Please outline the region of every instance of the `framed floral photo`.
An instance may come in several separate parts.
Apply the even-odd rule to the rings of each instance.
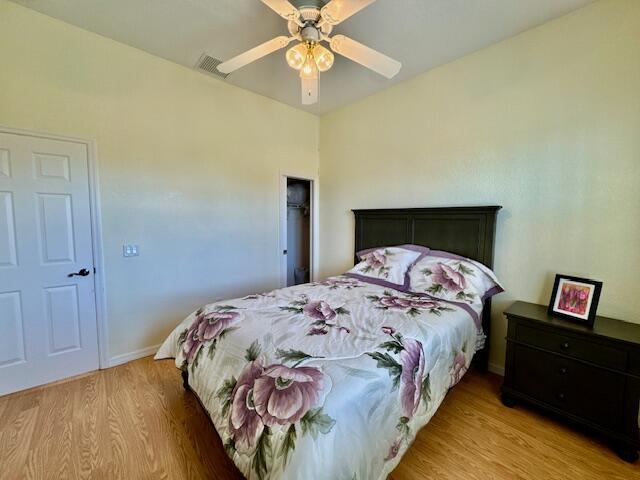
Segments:
[[[588,279],[557,274],[555,280],[548,311],[550,315],[585,324],[591,327],[594,322],[598,303],[602,286],[602,282]]]

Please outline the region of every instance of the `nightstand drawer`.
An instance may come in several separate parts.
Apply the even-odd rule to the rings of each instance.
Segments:
[[[619,374],[596,367],[589,366],[578,362],[567,360],[566,373],[566,408],[570,413],[589,420],[604,427],[615,428],[621,427],[623,419],[623,413],[626,378],[623,374]]]
[[[627,365],[627,352],[623,350],[615,348],[570,336],[548,331],[519,324],[516,331],[516,338],[519,342],[545,349],[599,365],[620,370],[625,370]]]
[[[628,366],[629,373],[634,374],[640,377],[640,350],[636,349],[630,353],[629,362],[629,368]]]
[[[621,411],[624,402],[625,376],[608,371],[597,367],[593,367],[546,352],[520,345],[514,345],[514,366],[517,374],[513,380],[513,385],[515,389],[535,399],[605,427],[615,428],[620,426],[622,419]]]
[[[512,381],[512,387],[516,390],[542,402],[561,408],[565,406],[564,401],[566,394],[564,390],[564,379],[560,372],[564,366],[563,359],[551,354],[520,345],[514,345],[513,358],[513,368],[516,373]]]

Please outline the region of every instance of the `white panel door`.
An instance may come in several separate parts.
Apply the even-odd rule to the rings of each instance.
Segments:
[[[84,144],[0,132],[0,395],[97,369],[99,365],[95,299],[87,149]]]

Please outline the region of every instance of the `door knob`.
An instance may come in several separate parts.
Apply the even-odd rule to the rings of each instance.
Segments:
[[[90,271],[88,269],[84,268],[79,271],[75,273],[72,273],[68,274],[68,277],[80,276],[84,277],[89,275],[90,273]]]

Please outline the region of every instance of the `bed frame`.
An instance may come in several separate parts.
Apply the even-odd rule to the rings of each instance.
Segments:
[[[497,214],[501,206],[469,207],[412,208],[404,209],[365,209],[353,210],[355,217],[355,252],[368,248],[408,244],[423,245],[435,250],[445,250],[480,262],[493,269],[494,245]],[[486,371],[488,367],[489,342],[491,327],[491,299],[485,302],[482,318],[482,326],[487,337],[484,348],[475,354],[473,363],[480,371]],[[355,262],[359,261],[354,254]]]

